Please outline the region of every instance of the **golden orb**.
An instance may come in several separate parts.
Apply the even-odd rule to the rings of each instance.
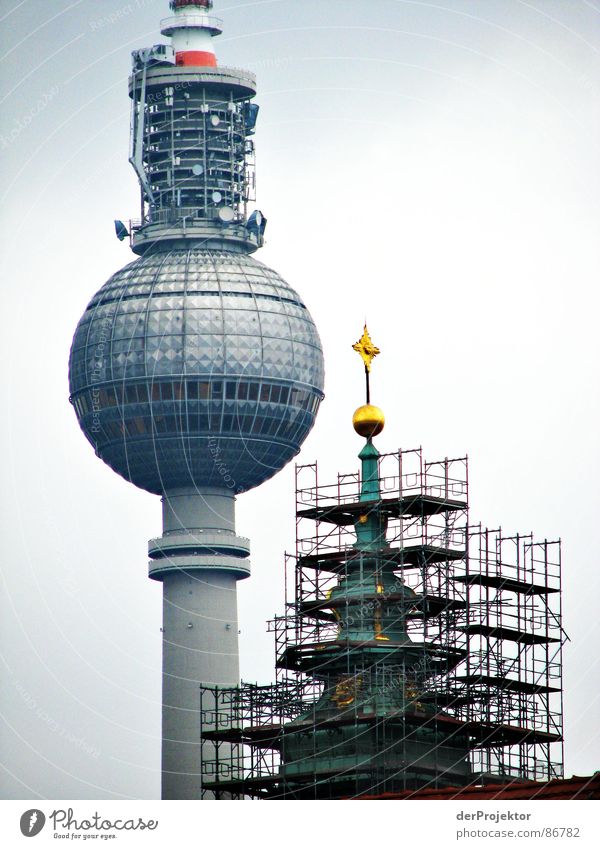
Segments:
[[[365,438],[371,438],[381,433],[384,428],[385,422],[385,417],[383,412],[380,408],[370,404],[366,404],[358,408],[353,415],[353,426],[356,433]]]

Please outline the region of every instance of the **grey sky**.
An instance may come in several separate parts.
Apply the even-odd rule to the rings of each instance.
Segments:
[[[216,42],[220,62],[257,71],[259,83],[258,205],[269,218],[268,245],[258,255],[302,294],[323,336],[327,366],[326,401],[300,460],[320,460],[323,479],[356,467],[360,445],[349,419],[362,398],[360,367],[351,348],[367,315],[374,340],[383,351],[373,370],[373,399],[385,409],[388,426],[377,442],[381,451],[422,446],[430,459],[470,454],[471,520],[564,541],[564,606],[569,642],[565,654],[566,774],[587,774],[599,768],[598,623],[599,572],[596,551],[599,505],[598,299],[600,0],[370,0],[216,0],[215,12],[225,20],[225,34]],[[0,132],[3,250],[1,359],[3,374],[1,541],[3,586],[0,616],[0,795],[5,798],[154,798],[159,796],[161,586],[147,580],[146,541],[160,532],[160,501],[124,482],[95,458],[68,403],[67,362],[71,337],[88,300],[109,276],[134,257],[114,238],[112,220],[137,216],[137,182],[127,161],[129,120],[127,85],[130,50],[160,41],[159,20],[168,13],[167,0],[0,0]],[[253,578],[240,584],[242,669],[245,680],[271,680],[274,649],[264,623],[283,605],[283,551],[293,547],[293,469],[291,465],[265,486],[238,499],[238,533],[252,538]]]

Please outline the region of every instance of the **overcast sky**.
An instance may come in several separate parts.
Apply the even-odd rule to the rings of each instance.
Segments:
[[[471,520],[564,541],[565,678],[566,774],[588,774],[600,768],[598,646],[600,472],[598,362],[600,0],[305,0],[216,0],[215,11],[226,23],[217,48],[220,62],[257,71],[259,85],[258,204],[268,217],[268,244],[258,255],[303,295],[320,331],[325,346],[327,399],[299,460],[320,462],[322,479],[356,469],[360,444],[349,421],[364,392],[359,361],[350,346],[359,337],[365,315],[382,353],[373,369],[373,400],[386,410],[387,428],[377,442],[381,451],[422,446],[429,459],[470,454]],[[0,793],[3,798],[157,798],[160,780],[160,716],[161,586],[147,579],[147,540],[160,534],[160,500],[127,484],[94,457],[68,402],[67,360],[72,335],[87,302],[108,277],[134,257],[114,236],[112,219],[137,216],[137,181],[127,161],[129,122],[127,86],[131,50],[161,41],[158,21],[169,12],[165,0],[0,0],[0,51],[3,263],[0,350],[3,373],[1,542],[2,547]],[[273,677],[273,643],[263,624],[283,605],[283,551],[294,548],[293,465],[238,501],[238,532],[252,539],[253,578],[240,584],[242,674],[245,680],[267,682]]]

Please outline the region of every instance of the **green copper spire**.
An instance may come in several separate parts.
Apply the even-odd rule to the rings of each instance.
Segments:
[[[382,410],[370,404],[370,376],[372,361],[380,353],[380,349],[373,344],[366,323],[360,340],[351,347],[360,354],[364,364],[366,379],[366,404],[355,411],[353,419],[354,430],[366,439],[366,443],[359,455],[361,462],[361,489],[359,498],[361,502],[379,501],[381,497],[379,478],[379,453],[372,442],[372,438],[383,430],[385,420]],[[377,512],[367,512],[360,516],[355,526],[357,537],[356,548],[363,550],[376,549],[385,544],[385,529]]]
[[[432,721],[435,711],[422,699],[424,677],[423,655],[436,647],[412,641],[409,632],[410,618],[426,612],[425,599],[405,583],[403,575],[398,573],[401,550],[388,541],[389,518],[398,516],[398,506],[388,492],[384,499],[380,482],[380,455],[372,439],[384,429],[384,412],[370,403],[370,366],[379,349],[373,344],[365,324],[363,336],[353,347],[361,356],[365,367],[367,403],[354,412],[353,428],[365,440],[359,455],[361,466],[359,490],[350,502],[345,496],[336,507],[344,522],[352,522],[356,537],[353,543],[344,535],[341,547],[323,568],[337,571],[337,582],[324,593],[317,577],[313,615],[334,626],[316,630],[318,642],[307,641],[288,650],[290,668],[299,668],[321,686],[321,692],[311,708],[286,725],[285,745],[282,749],[281,777],[291,787],[305,775],[328,774],[328,787],[338,787],[342,797],[346,774],[359,775],[363,792],[372,791],[381,766],[393,774],[390,785],[417,786],[426,783],[438,767],[438,757],[447,759],[461,779],[468,771],[464,738],[449,743]],[[336,508],[323,508],[323,520],[336,522]],[[389,738],[382,737],[379,729],[394,726],[394,734]],[[309,600],[301,608],[311,614]]]
[[[379,453],[369,438],[358,456],[361,461],[361,488],[359,500],[365,504],[365,513],[359,516],[355,526],[357,540],[354,547],[361,550],[377,550],[385,545],[385,539],[386,523],[383,521],[379,510],[368,509],[366,505],[369,502],[378,502],[381,498],[379,474]]]

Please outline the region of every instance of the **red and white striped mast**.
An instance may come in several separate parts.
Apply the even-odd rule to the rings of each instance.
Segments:
[[[180,66],[201,67],[217,67],[217,60],[213,45],[213,38],[222,32],[220,20],[208,14],[213,6],[212,0],[171,0],[170,5],[175,14],[161,22],[161,33],[170,38],[175,54],[176,65]]]

